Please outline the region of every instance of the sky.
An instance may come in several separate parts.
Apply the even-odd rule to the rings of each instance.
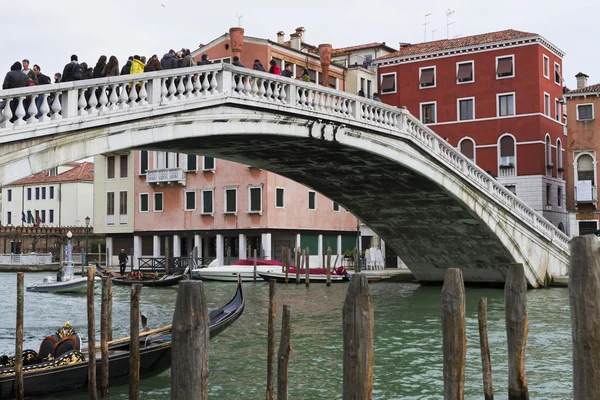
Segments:
[[[446,38],[448,29],[450,38],[483,33],[511,28],[540,34],[566,53],[563,63],[564,78],[567,86],[576,87],[574,75],[581,71],[590,76],[590,84],[600,82],[600,52],[595,51],[598,37],[596,26],[587,16],[599,15],[600,7],[598,0],[582,0],[572,3],[555,0],[505,0],[500,2],[488,0],[409,1],[403,0],[304,0],[300,1],[268,0],[243,1],[239,0],[206,1],[176,0],[105,0],[98,2],[67,0],[30,0],[25,3],[4,0],[0,8],[3,37],[0,58],[0,71],[8,71],[13,62],[26,58],[41,66],[42,72],[52,77],[55,72],[61,72],[73,52],[79,56],[79,61],[94,66],[100,55],[117,55],[121,66],[129,55],[162,55],[170,49],[189,48],[193,51],[201,43],[207,43],[238,25],[239,14],[246,35],[276,40],[276,33],[283,29],[287,38],[299,25],[306,28],[306,42],[312,44],[331,43],[334,48],[372,42],[384,42],[395,48],[402,42],[416,43],[424,41],[424,21],[427,13],[426,40]],[[455,11],[450,17],[451,25],[447,26],[447,10]]]

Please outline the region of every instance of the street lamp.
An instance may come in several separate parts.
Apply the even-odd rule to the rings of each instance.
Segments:
[[[71,240],[72,236],[73,236],[71,231],[68,231],[67,235],[67,261],[63,274],[63,279],[66,278],[66,280],[72,279],[73,275],[72,251],[72,247]]]
[[[90,219],[89,216],[85,218],[85,223],[86,227],[85,234],[86,232],[85,239],[85,264],[87,267],[88,263],[88,228],[90,223]]]

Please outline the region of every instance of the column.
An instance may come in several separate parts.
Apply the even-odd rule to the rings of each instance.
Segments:
[[[212,253],[209,248],[209,241],[208,239],[202,241],[202,247],[203,249],[201,253],[202,253],[204,257],[209,257],[210,253],[211,255]]]
[[[196,234],[195,236],[194,234],[194,247],[197,247],[198,249],[198,257],[201,258],[203,257],[203,251],[202,240],[201,236]]]
[[[238,245],[239,247],[239,259],[241,260],[248,259],[247,250],[247,238],[245,234],[241,233],[239,235]]]
[[[216,238],[216,251],[217,265],[220,266],[224,265],[224,239],[223,235],[217,233]]]
[[[106,237],[107,260],[107,263],[106,261],[107,267],[111,267],[113,264],[112,255],[114,251],[113,246],[113,238],[111,237]]]
[[[337,251],[336,258],[338,259],[338,263],[339,264],[332,266],[337,268],[342,262],[343,251],[342,246],[342,235],[338,235],[337,238]]]
[[[161,253],[160,245],[161,243],[160,236],[156,235],[153,235],[153,257],[155,258],[159,258]]]
[[[271,260],[271,234],[269,233],[263,233],[261,236],[262,247],[264,254],[264,259],[267,260]]]
[[[320,234],[318,236],[318,260],[319,260],[317,264],[322,266],[320,267],[323,268],[326,266],[322,265],[321,265],[323,261],[323,252],[324,254],[323,247],[323,236],[324,235]]]
[[[173,257],[181,257],[181,237],[178,235],[173,235],[173,247],[172,251],[173,253]]]
[[[134,251],[133,252],[133,268],[139,268],[139,259],[142,255],[142,237],[138,235],[134,235],[133,240]]]
[[[301,247],[301,234],[297,234],[296,237],[296,249],[300,247]]]

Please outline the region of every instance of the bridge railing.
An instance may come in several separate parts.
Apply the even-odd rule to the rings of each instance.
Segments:
[[[370,128],[384,128],[390,133],[409,137],[423,149],[444,162],[501,204],[518,218],[529,223],[532,228],[564,250],[568,252],[568,237],[502,185],[407,111],[365,98],[314,84],[226,64],[211,65],[40,86],[0,91],[0,102],[4,104],[0,114],[0,141],[18,140],[23,135],[11,135],[21,132],[39,136],[65,132],[78,128],[82,129],[105,125],[107,116],[114,122],[140,119],[162,112],[171,112],[184,105],[199,106],[203,103],[226,97],[326,115],[344,121],[351,121]]]

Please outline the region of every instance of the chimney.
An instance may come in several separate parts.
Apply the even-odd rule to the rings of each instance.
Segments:
[[[399,42],[399,49],[410,46],[410,43],[404,42]]]
[[[589,76],[581,72],[580,72],[575,76],[577,80],[577,89],[580,89],[585,87],[589,85],[587,83]]]
[[[298,50],[301,50],[301,38],[300,34],[296,33],[292,33],[290,36],[290,44],[291,48]]]
[[[277,31],[277,43],[283,45],[285,40],[285,33],[283,31],[279,31],[278,33]]]
[[[241,58],[241,54],[244,42],[244,29],[240,27],[234,27],[230,28],[229,32],[231,45],[231,49],[233,56],[237,56]]]
[[[323,79],[323,86],[329,87],[329,68],[331,60],[332,50],[332,44],[320,44],[318,47],[320,55],[320,60],[322,69]]]
[[[306,31],[304,27],[299,27],[295,30],[298,35],[299,33],[301,44],[302,42],[306,43],[306,39],[305,34]]]

